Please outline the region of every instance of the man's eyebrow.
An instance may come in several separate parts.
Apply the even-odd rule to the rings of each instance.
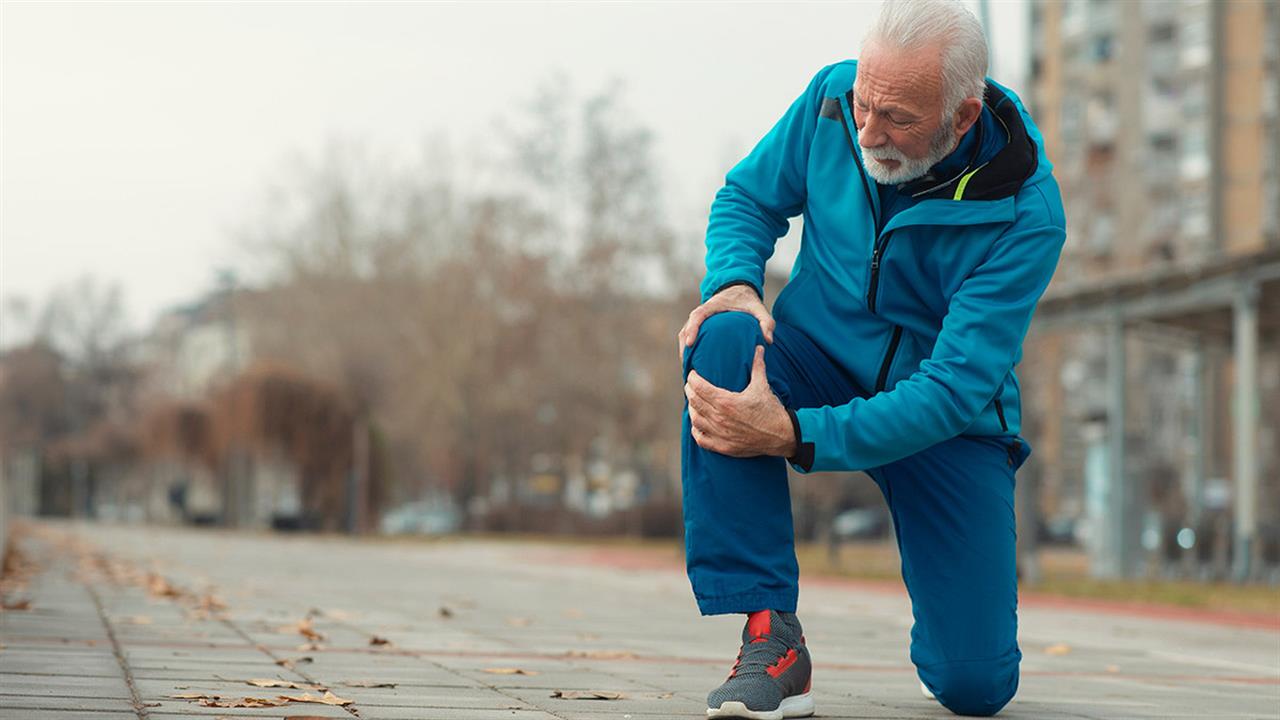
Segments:
[[[893,105],[885,105],[878,110],[883,114],[894,114],[904,116],[909,119],[919,119],[919,115],[899,106]],[[862,106],[867,106],[863,100],[858,92],[854,88],[853,93],[855,102]]]

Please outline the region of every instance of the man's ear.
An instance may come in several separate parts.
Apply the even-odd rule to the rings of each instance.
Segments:
[[[961,136],[970,129],[980,116],[982,108],[982,101],[975,97],[970,97],[963,100],[960,104],[955,114],[954,125],[954,129],[957,137]]]

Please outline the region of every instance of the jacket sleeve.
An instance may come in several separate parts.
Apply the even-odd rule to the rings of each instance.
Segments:
[[[801,213],[806,199],[806,172],[809,150],[822,100],[822,82],[835,65],[823,67],[813,78],[808,86],[752,151],[727,173],[724,186],[717,192],[711,207],[706,237],[706,273],[700,285],[702,303],[732,281],[746,281],[763,297],[765,263],[773,254],[776,240],[787,233],[790,218]]]
[[[796,411],[802,443],[807,446],[803,457],[811,463],[793,463],[799,471],[864,470],[890,463],[962,433],[991,401],[1017,360],[1036,305],[1056,269],[1066,235],[1061,216],[1050,204],[1050,219],[1041,218],[1031,227],[1019,228],[1017,222],[994,242],[986,257],[961,283],[951,299],[931,356],[925,359],[913,375],[895,384],[893,389],[835,407],[803,408]]]

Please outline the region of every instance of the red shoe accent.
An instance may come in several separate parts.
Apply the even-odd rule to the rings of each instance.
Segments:
[[[788,650],[786,654],[780,658],[776,664],[766,668],[766,672],[773,677],[777,677],[784,672],[798,660],[798,654],[794,648]]]
[[[766,609],[749,613],[748,628],[748,634],[753,638],[752,642],[763,640],[762,636],[770,633],[771,629],[770,622],[770,611]]]
[[[812,677],[810,677],[807,681],[802,693],[808,693],[811,688]]]

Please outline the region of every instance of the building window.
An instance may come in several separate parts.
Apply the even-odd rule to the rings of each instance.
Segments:
[[[1149,35],[1150,41],[1153,43],[1171,42],[1176,36],[1176,26],[1171,22],[1161,22],[1154,25],[1150,28]]]

